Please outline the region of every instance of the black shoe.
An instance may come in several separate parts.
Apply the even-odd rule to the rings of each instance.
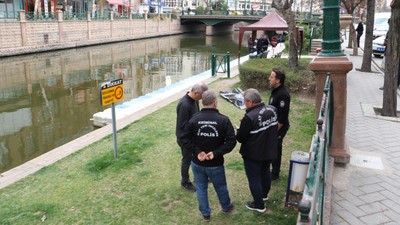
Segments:
[[[268,194],[266,197],[263,197],[263,201],[266,202],[268,200],[269,200]]]
[[[271,179],[272,181],[277,180],[279,179],[279,175],[272,174],[271,177]]]
[[[254,204],[254,202],[249,202],[246,204],[246,208],[250,209],[251,210],[257,211],[262,213],[266,211],[266,208],[265,207],[259,208],[261,207],[256,207]]]
[[[211,216],[210,215],[208,216],[204,216],[203,214],[203,219],[205,222],[209,222],[211,220]]]
[[[181,187],[191,192],[196,192],[196,189],[194,185],[189,181],[190,182],[181,183]]]
[[[228,210],[223,210],[224,213],[229,213],[233,211],[234,210],[234,206],[232,203],[231,206]]]

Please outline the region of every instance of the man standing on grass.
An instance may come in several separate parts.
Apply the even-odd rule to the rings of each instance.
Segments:
[[[242,119],[238,130],[236,136],[238,142],[242,143],[240,150],[240,152],[244,161],[244,166],[249,185],[249,188],[253,198],[253,201],[247,203],[246,208],[260,212],[265,212],[266,210],[264,202],[268,199],[268,195],[271,187],[271,176],[269,168],[269,164],[277,157],[277,147],[278,125],[276,108],[271,105],[265,105],[262,101],[259,92],[255,89],[249,89],[244,92],[244,102],[246,106],[246,113]]]
[[[191,150],[193,154],[191,165],[196,186],[199,209],[205,221],[209,221],[211,217],[211,211],[208,199],[208,180],[212,182],[222,208],[223,212],[228,212],[232,211],[234,206],[231,202],[227,185],[224,167],[224,155],[232,151],[236,144],[235,134],[234,129],[229,118],[219,113],[217,109],[217,97],[214,91],[208,90],[203,93],[202,97],[202,101],[204,108],[198,113],[193,116],[186,125],[181,140],[185,148]]]
[[[278,114],[278,154],[276,159],[272,163],[272,170],[271,174],[272,176],[272,180],[276,180],[279,179],[280,169],[281,165],[282,151],[283,138],[284,138],[290,126],[289,121],[290,97],[289,91],[285,86],[285,73],[279,68],[273,68],[271,73],[269,77],[269,83],[271,88],[273,88],[269,100],[269,104],[275,106],[277,110]]]
[[[189,175],[189,170],[192,156],[192,152],[188,149],[183,146],[181,140],[181,136],[183,132],[184,127],[186,124],[195,113],[199,112],[199,104],[198,102],[202,97],[203,92],[207,91],[208,89],[207,85],[203,83],[199,83],[194,85],[190,91],[186,93],[186,95],[182,98],[178,104],[176,109],[177,113],[176,132],[177,142],[181,149],[182,156],[181,165],[181,187],[189,191],[194,192],[196,191],[196,189],[190,180]]]

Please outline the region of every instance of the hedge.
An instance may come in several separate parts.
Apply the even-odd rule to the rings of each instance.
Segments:
[[[285,72],[286,76],[285,84],[290,90],[295,92],[300,91],[304,91],[311,92],[315,90],[315,77],[313,72],[308,69],[308,65],[311,61],[311,59],[300,59],[298,63],[300,65],[294,69],[289,69],[288,64],[288,58],[270,58],[268,59],[253,59],[249,60],[242,64],[239,68],[241,84],[244,88],[255,88],[261,90],[270,90],[268,78],[271,72],[274,67],[279,67]]]

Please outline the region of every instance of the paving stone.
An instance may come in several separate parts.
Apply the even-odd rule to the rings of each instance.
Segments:
[[[367,216],[361,217],[360,220],[364,222],[365,225],[379,225],[390,222],[394,222],[383,213],[377,213],[375,214],[371,214]]]
[[[341,173],[347,175],[341,177],[339,172],[334,178],[338,179],[333,181],[333,186],[338,188],[333,190],[331,224],[364,224],[368,225],[381,224],[400,224],[400,123],[396,123],[375,118],[364,117],[360,103],[375,105],[382,105],[383,95],[379,88],[383,83],[383,73],[365,73],[353,70],[347,75],[347,119],[346,130],[347,144],[351,149],[355,149],[358,154],[363,154],[381,157],[385,171],[352,166],[347,166]],[[353,68],[357,68],[361,67],[362,56],[355,57],[348,55],[349,59],[353,62]]]
[[[357,225],[365,225],[365,223],[359,219],[349,212],[345,210],[338,212],[338,216],[340,216],[346,223],[344,224]]]
[[[365,195],[359,196],[359,198],[367,203],[371,203],[384,200],[387,198],[381,194],[376,192],[376,193],[367,194]]]
[[[390,191],[391,192],[395,195],[396,193],[399,194],[400,194],[400,189],[393,186],[392,185],[385,182],[383,182],[379,184],[379,186],[386,190]],[[400,185],[400,183],[396,184],[399,185]]]
[[[380,184],[382,183],[378,184],[365,185],[359,188],[363,191],[363,192],[367,194],[382,191],[380,190],[384,190],[385,189],[381,186],[379,186],[383,184]]]
[[[368,214],[373,214],[375,213],[388,211],[389,209],[388,207],[379,202],[375,202],[375,203],[368,204],[360,206],[359,208]]]
[[[356,217],[364,216],[367,215],[366,212],[365,212],[356,206],[352,204],[353,203],[346,200],[342,200],[344,201],[340,201],[336,203],[343,208],[345,210],[349,212]]]
[[[400,205],[392,200],[388,199],[385,199],[385,200],[381,202],[381,203],[385,205],[393,211],[397,212],[395,213],[400,213]]]
[[[400,213],[397,213],[391,210],[386,211],[382,212],[389,218],[393,221],[398,223],[396,224],[398,225],[400,221]]]
[[[354,205],[357,206],[364,205],[366,202],[362,200],[356,196],[349,192],[341,192],[337,194],[342,197],[340,198],[342,199],[334,199],[338,201],[340,201],[338,200],[344,199],[350,202]]]
[[[381,191],[379,192],[387,198],[385,199],[389,199],[395,202],[400,202],[400,196],[397,195],[387,190],[383,190],[385,191]]]

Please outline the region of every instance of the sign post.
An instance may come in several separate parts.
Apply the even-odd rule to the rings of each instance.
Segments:
[[[102,106],[106,106],[110,104],[112,105],[112,126],[113,130],[114,146],[114,158],[117,159],[118,157],[118,149],[117,145],[116,126],[115,105],[114,103],[118,101],[123,99],[123,93],[124,95],[123,86],[123,79],[118,79],[112,81],[101,83],[100,87],[101,103]]]

